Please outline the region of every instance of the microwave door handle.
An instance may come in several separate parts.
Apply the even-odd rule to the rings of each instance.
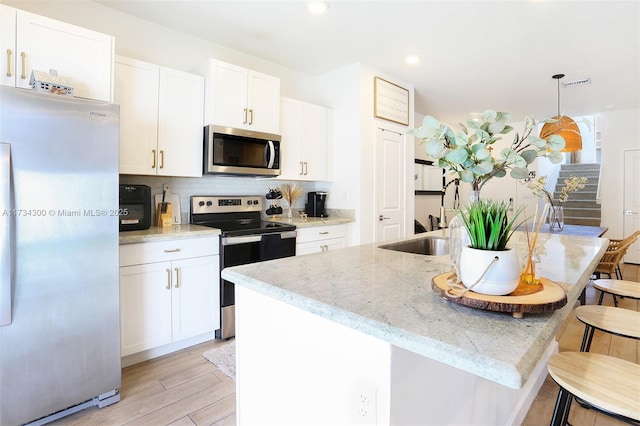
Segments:
[[[268,147],[266,152],[267,160],[267,168],[272,169],[275,161],[275,147],[273,141],[269,140],[268,143]]]
[[[11,239],[11,232],[12,214],[4,215],[0,218],[0,321],[0,326],[10,325],[12,321],[11,267],[12,263],[11,252],[12,248]],[[10,212],[11,195],[10,182],[10,172],[9,168],[11,163],[10,156],[10,144],[6,143],[0,143],[0,207],[6,212]]]

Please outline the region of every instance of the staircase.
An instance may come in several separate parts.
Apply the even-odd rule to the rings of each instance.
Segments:
[[[565,224],[596,226],[600,226],[601,220],[601,206],[596,203],[596,198],[600,169],[600,164],[597,163],[593,164],[585,163],[583,164],[563,164],[560,171],[553,196],[554,202],[556,202],[564,184],[564,180],[572,176],[581,177],[587,177],[588,179],[584,189],[570,193],[567,201],[563,203],[564,207],[564,212]]]

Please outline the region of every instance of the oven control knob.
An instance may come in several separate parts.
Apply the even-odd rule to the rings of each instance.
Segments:
[[[207,201],[206,204],[208,206],[212,206],[213,205],[212,201]]]
[[[197,204],[201,207],[205,205],[205,202],[203,201],[201,201]]]

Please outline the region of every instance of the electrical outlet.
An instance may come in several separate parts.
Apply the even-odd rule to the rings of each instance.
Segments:
[[[368,424],[375,422],[375,411],[376,407],[375,400],[375,390],[370,392],[361,392],[359,396],[358,404],[359,410],[358,412],[360,417]]]

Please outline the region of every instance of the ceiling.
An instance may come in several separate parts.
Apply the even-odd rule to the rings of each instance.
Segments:
[[[563,114],[577,116],[612,110],[638,108],[640,101],[640,4],[637,0],[615,1],[526,0],[409,1],[333,0],[326,15],[316,16],[308,14],[304,0],[274,1],[98,0],[102,4],[121,11],[308,74],[317,75],[354,63],[362,63],[388,76],[397,84],[414,86],[416,110],[450,123],[466,120],[471,114],[490,109],[511,112],[515,122],[528,113],[539,119],[555,115],[558,109],[558,87],[551,75],[565,73],[564,83],[589,78],[590,83],[560,89],[560,109]],[[416,65],[406,65],[404,57],[416,53],[422,60]]]

